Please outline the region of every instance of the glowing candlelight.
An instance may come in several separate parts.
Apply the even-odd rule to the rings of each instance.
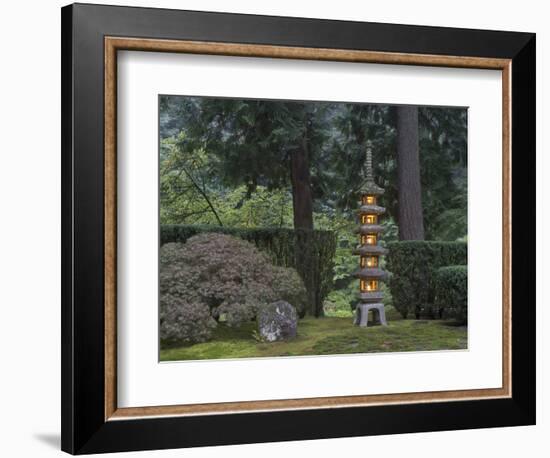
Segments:
[[[377,220],[377,219],[376,215],[366,215],[366,223],[369,224],[376,224]]]
[[[377,267],[378,265],[378,257],[376,256],[370,256],[366,258],[366,265],[369,267]]]
[[[375,205],[376,203],[376,197],[372,195],[365,195],[364,197],[363,195],[362,203],[365,205]]]

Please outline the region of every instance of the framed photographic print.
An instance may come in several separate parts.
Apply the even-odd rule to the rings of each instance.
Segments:
[[[529,33],[505,32],[77,4],[62,8],[62,449],[76,454],[535,424],[535,35]]]

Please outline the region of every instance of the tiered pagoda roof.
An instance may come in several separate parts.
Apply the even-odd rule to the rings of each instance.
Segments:
[[[361,234],[366,234],[379,233],[383,231],[384,230],[383,226],[376,224],[365,224],[358,227],[355,231]]]
[[[354,250],[353,249],[353,254],[355,255],[359,255],[363,256],[368,255],[383,255],[387,254],[388,250],[385,248],[379,245],[370,245],[366,244],[358,247]]]
[[[361,194],[368,194],[377,196],[384,194],[384,189],[380,187],[375,183],[374,178],[372,163],[372,150],[371,141],[367,142],[366,156],[366,160],[364,170],[365,179],[360,189]]]
[[[384,214],[386,209],[383,207],[376,205],[361,205],[357,212],[361,214],[364,213],[374,214],[379,215]]]
[[[379,268],[374,267],[374,268],[365,267],[356,272],[357,277],[362,278],[369,278],[382,280],[386,278],[387,274],[386,272]]]

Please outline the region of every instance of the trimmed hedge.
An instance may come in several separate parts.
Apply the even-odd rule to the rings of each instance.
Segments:
[[[467,266],[457,265],[459,266],[448,266],[437,269],[434,276],[435,305],[439,310],[441,316],[445,318],[452,318],[462,323],[467,323],[467,315],[468,275]]]
[[[309,307],[306,312],[311,315],[318,316],[323,315],[323,301],[333,286],[333,266],[337,240],[335,233],[331,231],[273,228],[257,228],[251,229],[204,225],[161,225],[160,238],[161,245],[170,242],[185,243],[188,238],[201,233],[210,232],[222,233],[238,237],[254,244],[259,249],[267,253],[275,265],[295,268],[301,276],[307,291]]]
[[[408,315],[413,315],[417,318],[424,317],[434,318],[440,316],[439,311],[435,304],[435,297],[433,280],[434,272],[440,267],[452,265],[467,265],[467,243],[461,242],[413,241],[388,242],[389,253],[386,258],[386,269],[392,273],[389,283],[394,307],[399,311],[405,319]]]

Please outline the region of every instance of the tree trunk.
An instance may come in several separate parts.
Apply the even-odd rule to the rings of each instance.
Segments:
[[[313,230],[312,194],[310,178],[307,136],[307,128],[300,146],[292,151],[290,164],[293,205],[294,229],[306,229]]]
[[[293,202],[294,229],[300,229],[313,230],[313,207],[309,165],[308,123],[307,116],[304,125],[304,132],[300,144],[292,151],[290,161],[290,172]],[[295,255],[297,269],[302,277],[307,291],[308,304],[305,311],[307,315],[318,317],[323,315],[322,303],[318,300],[315,285],[312,285],[313,276],[315,272],[311,241],[307,234],[303,234],[296,237]]]
[[[423,212],[421,194],[418,128],[418,107],[400,106],[397,110],[397,151],[398,173],[398,216],[399,240],[424,240]]]

